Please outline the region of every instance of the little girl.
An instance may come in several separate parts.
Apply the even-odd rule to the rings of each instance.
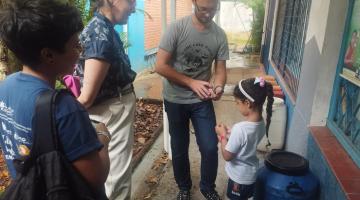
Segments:
[[[230,130],[224,125],[220,124],[215,127],[218,138],[221,145],[221,150],[223,157],[226,162],[225,170],[229,178],[227,190],[227,197],[232,200],[240,200],[247,199],[253,196],[254,186],[259,162],[256,156],[256,147],[264,135],[268,133],[270,123],[272,114],[273,94],[272,84],[266,83],[264,79],[261,77],[241,80],[234,90],[235,101],[240,113],[247,119],[234,125],[228,139],[227,134]],[[267,102],[266,113],[267,111],[266,126],[262,117],[262,108],[267,97]]]

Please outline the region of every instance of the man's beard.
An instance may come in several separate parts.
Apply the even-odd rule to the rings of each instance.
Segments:
[[[213,16],[211,17],[201,17],[200,14],[196,13],[195,14],[195,15],[199,22],[201,22],[203,24],[209,24],[212,20]]]

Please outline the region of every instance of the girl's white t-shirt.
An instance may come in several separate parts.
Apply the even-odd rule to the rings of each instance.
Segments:
[[[235,124],[231,130],[231,133],[226,146],[225,149],[230,152],[237,155],[230,161],[227,161],[225,167],[226,172],[230,179],[234,181],[239,184],[246,184],[246,185],[254,183],[256,179],[256,171],[258,170],[259,162],[256,153],[257,146],[260,141],[265,133],[265,124],[263,120],[259,122],[252,122],[246,121]]]

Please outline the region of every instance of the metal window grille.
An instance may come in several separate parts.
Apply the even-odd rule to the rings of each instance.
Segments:
[[[360,166],[360,87],[346,78],[346,76],[341,76],[338,74],[335,81],[334,85],[333,96],[328,120],[327,125],[331,130],[352,159],[356,163],[359,168]],[[342,71],[344,64],[344,59],[346,50],[345,48],[347,45],[347,35],[349,34],[351,21],[352,20],[354,9],[353,11],[355,1],[350,1],[349,9],[344,36],[341,53],[339,60],[338,73]]]
[[[335,109],[332,119],[333,125],[334,123],[335,134],[344,147],[350,154],[357,164],[360,165],[360,88],[357,86],[344,79],[341,79],[339,84],[337,92],[336,96]]]
[[[272,59],[281,75],[289,87],[294,96],[296,98],[301,71],[301,68],[306,31],[308,22],[308,17],[310,8],[311,0],[279,0],[279,5],[278,9],[276,27],[275,31],[273,51],[272,55]]]
[[[273,24],[274,17],[275,13],[276,1],[267,1],[268,4],[266,21],[265,32],[264,43],[262,47],[261,54],[261,58],[265,68],[266,73],[270,72],[269,71],[269,62],[268,57],[270,49],[271,39]]]

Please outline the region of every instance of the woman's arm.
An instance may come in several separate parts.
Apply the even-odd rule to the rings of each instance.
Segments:
[[[82,87],[80,96],[78,97],[78,101],[87,109],[92,106],[93,103],[96,98],[97,95],[109,69],[110,65],[108,62],[102,60],[92,59],[88,59],[85,61],[84,72],[83,87]]]

